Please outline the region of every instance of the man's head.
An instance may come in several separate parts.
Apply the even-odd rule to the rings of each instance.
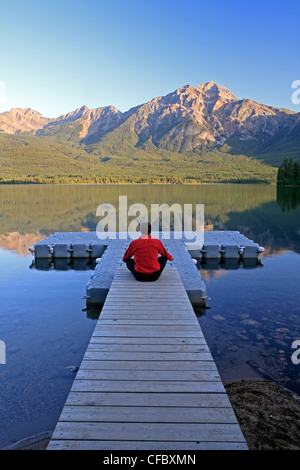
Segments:
[[[142,235],[149,235],[151,232],[151,226],[150,222],[142,222],[144,223],[140,223],[140,231]]]

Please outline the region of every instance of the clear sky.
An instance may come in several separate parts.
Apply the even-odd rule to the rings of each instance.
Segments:
[[[112,105],[123,111],[187,84],[194,86],[210,81],[214,81],[230,89],[239,99],[248,98],[269,105],[288,108],[300,113],[300,106],[292,103],[292,82],[300,79],[300,0],[58,0],[0,0],[0,112],[16,107],[36,109],[48,117],[56,117],[84,105],[90,108]]]

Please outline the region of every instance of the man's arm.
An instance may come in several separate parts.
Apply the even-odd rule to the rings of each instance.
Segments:
[[[131,258],[133,256],[134,252],[132,244],[132,242],[131,242],[126,251],[123,257],[122,261],[125,262]]]
[[[173,261],[174,259],[174,258],[171,254],[170,255],[167,251],[162,243],[163,242],[160,242],[159,253],[160,254],[164,257],[168,259],[169,261]]]

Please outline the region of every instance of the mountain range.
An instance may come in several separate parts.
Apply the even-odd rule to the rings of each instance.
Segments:
[[[242,160],[251,166],[255,159],[257,166],[270,167],[270,174],[281,162],[285,155],[300,159],[300,113],[265,105],[249,99],[239,99],[228,89],[214,82],[208,82],[195,87],[189,85],[183,86],[165,96],[155,97],[150,101],[122,112],[113,106],[108,106],[91,109],[84,106],[56,118],[47,118],[36,110],[16,108],[0,114],[0,166],[3,176],[40,175],[52,175],[55,167],[58,174],[127,174],[137,174],[141,171],[164,176],[166,172],[183,176],[186,168],[190,174],[193,167],[201,179],[201,167],[216,164],[220,172],[222,166],[226,169],[230,161],[230,168],[237,162],[238,167]]]

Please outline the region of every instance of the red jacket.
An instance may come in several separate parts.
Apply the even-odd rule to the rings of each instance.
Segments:
[[[123,260],[125,262],[134,256],[135,267],[136,271],[149,274],[159,270],[161,266],[158,261],[158,254],[160,254],[164,257],[171,261],[173,259],[171,255],[167,252],[162,243],[159,239],[152,238],[150,234],[147,238],[140,238],[132,241],[129,246],[124,255]]]

